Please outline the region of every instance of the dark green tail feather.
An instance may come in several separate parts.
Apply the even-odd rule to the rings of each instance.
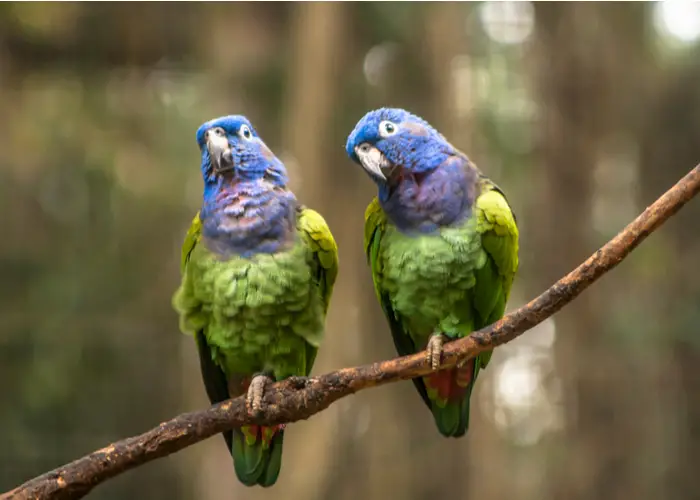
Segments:
[[[469,426],[469,398],[470,394],[466,394],[462,401],[447,403],[444,407],[440,408],[433,402],[431,408],[435,423],[441,435],[445,437],[451,437],[458,438],[465,435]]]
[[[435,424],[442,435],[446,437],[458,437],[463,436],[466,428],[462,414],[463,413],[458,402],[448,403],[442,408],[433,403],[432,408]]]
[[[263,487],[268,487],[274,485],[280,473],[284,434],[284,430],[279,430],[271,440],[269,448],[264,451],[261,439],[252,445],[246,444],[244,434],[237,428],[233,433],[233,444],[231,449],[236,475],[240,482],[247,486],[259,485]]]
[[[274,485],[277,480],[281,470],[281,465],[284,435],[284,431],[280,430],[273,438],[271,442],[270,447],[267,451],[267,465],[262,476],[259,481],[259,484],[263,487],[268,487]]]
[[[448,402],[442,409],[433,401],[431,401],[431,410],[437,427],[440,433],[445,437],[450,437],[459,438],[465,435],[469,428],[470,412],[470,400],[473,388],[481,368],[481,358],[483,354],[476,357],[474,364],[474,372],[472,380],[467,389],[462,399],[454,402]],[[488,352],[489,358],[491,353]]]

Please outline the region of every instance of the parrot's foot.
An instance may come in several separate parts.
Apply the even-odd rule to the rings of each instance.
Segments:
[[[442,349],[444,342],[446,338],[443,334],[435,333],[430,338],[426,348],[427,352],[427,360],[430,364],[433,370],[439,369],[441,361]]]
[[[258,415],[261,411],[263,406],[263,399],[265,388],[268,383],[272,382],[271,378],[262,374],[260,374],[253,377],[248,388],[246,399],[247,411],[254,416]]]

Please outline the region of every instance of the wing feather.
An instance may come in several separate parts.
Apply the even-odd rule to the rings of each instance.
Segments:
[[[519,266],[518,250],[519,242],[519,233],[515,216],[503,192],[487,178],[481,178],[482,192],[476,201],[477,229],[481,235],[483,247],[495,265],[499,275],[503,281],[503,291],[507,302],[511,289],[512,283]]]
[[[297,228],[305,243],[312,253],[313,261],[316,265],[316,281],[321,290],[326,312],[330,303],[333,288],[337,277],[339,265],[337,245],[325,220],[319,213],[306,207],[299,206]],[[306,371],[307,375],[311,371],[318,349],[307,342]]]

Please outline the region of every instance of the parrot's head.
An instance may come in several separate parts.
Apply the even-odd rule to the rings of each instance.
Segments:
[[[426,174],[437,168],[450,156],[455,154],[455,150],[443,136],[423,119],[402,109],[394,108],[381,108],[367,113],[357,124],[349,136],[346,145],[346,152],[353,161],[361,165],[370,177],[381,186],[401,178],[401,172],[407,171],[414,174]]]
[[[286,185],[287,177],[286,171],[282,163],[265,144],[259,136],[248,119],[241,115],[230,115],[213,119],[200,126],[196,135],[201,154],[201,169],[205,183],[215,184],[225,177],[244,180],[252,180],[265,178],[282,186]]]

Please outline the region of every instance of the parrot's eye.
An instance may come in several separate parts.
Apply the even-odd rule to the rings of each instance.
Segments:
[[[391,136],[397,133],[399,128],[396,124],[390,121],[386,120],[379,123],[379,135],[384,138]]]
[[[249,141],[252,137],[252,133],[250,129],[247,125],[242,125],[239,130],[239,136]]]

